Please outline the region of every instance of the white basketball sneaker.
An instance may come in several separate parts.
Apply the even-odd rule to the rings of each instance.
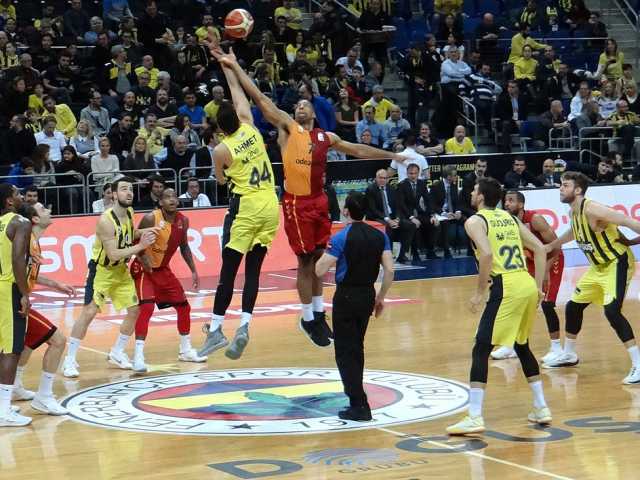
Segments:
[[[0,427],[21,427],[29,425],[33,420],[29,417],[24,416],[12,410],[11,409],[8,413],[3,416],[0,416]]]
[[[121,369],[126,369],[124,370],[132,369],[132,365],[126,352],[112,349],[109,351],[108,362],[114,365]]]
[[[528,421],[542,425],[550,424],[552,420],[551,410],[547,407],[543,407],[537,410],[534,406],[533,411],[529,413],[528,417]]]
[[[484,432],[485,428],[484,420],[482,416],[478,416],[474,417],[467,415],[461,421],[446,428],[446,432],[450,435],[463,435],[468,434],[479,433]]]
[[[145,359],[143,354],[135,354],[133,359],[132,368],[135,373],[140,374],[148,372],[148,368],[145,362]]]
[[[579,359],[576,353],[571,353],[562,351],[562,352],[543,364],[543,368],[554,368],[571,367],[575,366],[579,363]]]
[[[623,379],[622,383],[625,384],[635,384],[640,383],[640,367],[634,366],[632,366],[628,375]]]
[[[77,362],[73,359],[67,356],[64,360],[63,365],[63,376],[69,378],[75,378],[79,376],[79,369],[78,371],[79,366]]]
[[[178,358],[179,361],[184,362],[202,363],[207,361],[208,357],[206,356],[202,356],[198,355],[198,353],[193,347],[183,352],[180,352]]]
[[[493,360],[500,360],[512,358],[516,358],[517,355],[514,349],[510,347],[503,346],[493,351],[490,355]]]
[[[31,401],[31,406],[33,409],[45,414],[54,416],[65,415],[69,413],[68,410],[61,405],[54,396],[36,395],[32,402]]]
[[[12,401],[19,401],[32,400],[35,396],[35,392],[25,389],[23,385],[17,385],[13,387],[12,396]]]

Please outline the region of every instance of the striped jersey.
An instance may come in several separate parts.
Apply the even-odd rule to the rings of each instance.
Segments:
[[[124,249],[132,246],[134,237],[133,210],[130,206],[126,211],[127,219],[122,223],[112,208],[107,209],[102,215],[107,217],[114,225],[115,229],[116,248],[120,249]],[[108,257],[106,251],[102,242],[98,236],[96,236],[93,247],[92,254],[92,259],[95,263],[104,267],[112,267],[123,264],[128,262],[128,259],[122,259],[118,261],[111,261]]]
[[[626,253],[627,247],[617,242],[620,237],[620,233],[616,225],[609,223],[603,231],[599,232],[595,232],[590,226],[588,217],[585,212],[586,207],[591,200],[584,198],[581,203],[577,211],[571,213],[571,226],[574,236],[576,242],[587,258],[591,265],[605,265],[621,257]]]

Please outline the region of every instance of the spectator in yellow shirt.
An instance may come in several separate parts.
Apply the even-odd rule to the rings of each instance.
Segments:
[[[148,86],[152,89],[157,89],[158,85],[158,79],[159,69],[154,66],[154,58],[150,55],[145,55],[142,60],[142,65],[134,69],[137,78],[144,71],[148,72],[150,76],[150,80]]]
[[[153,113],[147,113],[144,126],[138,130],[138,136],[147,140],[147,145],[149,153],[153,156],[157,155],[163,148],[165,137],[169,134],[170,130],[157,126],[158,117]]]
[[[204,108],[205,113],[208,123],[215,125],[216,123],[216,117],[220,106],[224,100],[224,90],[222,86],[216,85],[211,89],[212,100],[205,105]]]
[[[203,25],[195,30],[195,34],[198,39],[198,43],[202,44],[206,40],[208,39],[210,33],[212,34],[214,39],[218,42],[220,41],[220,34],[218,30],[214,24],[214,17],[210,14],[204,14],[203,17]]]
[[[374,118],[377,123],[384,123],[389,115],[391,110],[395,105],[394,103],[384,97],[384,88],[380,85],[375,85],[372,90],[372,97],[366,102],[362,106],[363,109],[368,106],[373,106],[375,109],[375,114]]]
[[[44,115],[47,116],[51,116],[55,117],[56,123],[56,129],[63,133],[67,139],[76,135],[76,129],[77,121],[71,109],[65,104],[56,105],[56,102],[54,98],[50,96],[43,96],[43,105],[45,110]]]
[[[524,23],[520,26],[520,32],[512,37],[510,54],[508,59],[508,63],[514,64],[516,60],[522,56],[523,46],[528,45],[535,51],[544,49],[547,45],[538,42],[531,37],[530,36],[530,26]]]
[[[466,135],[466,131],[464,126],[458,125],[454,130],[454,136],[445,142],[445,154],[460,155],[471,154],[476,153],[476,149],[471,140]]]
[[[44,112],[44,106],[43,102],[44,96],[44,88],[41,82],[37,82],[34,87],[34,93],[30,94],[28,100],[28,107],[34,110],[38,117],[42,116]]]
[[[603,74],[611,81],[616,81],[621,78],[623,73],[624,55],[618,48],[617,42],[612,38],[608,38],[604,52],[599,56],[598,67],[594,75],[594,79],[599,79]]]
[[[518,59],[514,62],[514,76],[516,80],[523,80],[534,81],[536,78],[536,69],[538,65],[538,61],[531,57],[533,53],[531,46],[525,45],[522,51],[523,56]]]
[[[0,17],[3,17],[5,20],[5,23],[8,18],[14,19],[12,20],[17,20],[15,6],[12,5],[12,0],[0,0]]]
[[[277,18],[281,16],[286,18],[288,27],[294,30],[300,30],[302,27],[301,23],[302,19],[302,14],[300,10],[295,7],[295,0],[283,0],[283,6],[276,8],[274,15],[274,18]]]

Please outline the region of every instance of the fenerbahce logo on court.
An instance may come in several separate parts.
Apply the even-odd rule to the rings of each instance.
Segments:
[[[86,424],[121,430],[193,435],[267,435],[312,433],[370,428],[435,419],[461,411],[468,404],[468,389],[463,383],[420,374],[366,370],[364,374],[364,382],[375,421],[367,423],[345,421],[337,418],[337,412],[348,405],[348,399],[344,396],[338,370],[332,369],[285,368],[232,370],[188,373],[134,379],[90,388],[72,395],[64,400],[63,405],[69,410],[71,418]]]

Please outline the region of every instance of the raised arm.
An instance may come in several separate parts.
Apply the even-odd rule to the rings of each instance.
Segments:
[[[231,48],[229,54],[225,54],[219,49],[211,49],[211,53],[219,62],[223,67],[223,72],[226,66],[231,69],[240,85],[254,102],[263,114],[267,122],[271,123],[275,127],[281,129],[286,129],[291,120],[290,116],[285,112],[281,110],[265,95],[261,92],[255,84],[238,63],[236,58]]]
[[[363,144],[357,144],[344,141],[340,137],[333,133],[327,132],[331,141],[331,146],[336,150],[360,159],[390,159],[402,162],[406,159],[404,156]]]
[[[233,103],[239,119],[244,123],[248,123],[253,125],[253,118],[250,105],[234,71],[229,67],[221,63],[223,72],[227,81],[230,90]]]
[[[96,234],[102,243],[109,259],[113,261],[118,261],[132,256],[144,250],[150,245],[154,243],[156,236],[154,232],[150,230],[146,231],[141,236],[138,244],[123,249],[117,248],[115,233],[115,226],[105,217],[101,217],[97,226]]]

